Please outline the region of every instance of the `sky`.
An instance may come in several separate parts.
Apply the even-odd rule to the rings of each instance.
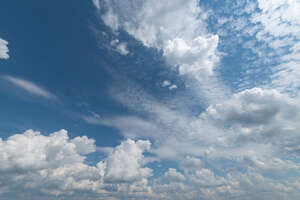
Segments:
[[[0,8],[0,199],[7,200],[72,200],[141,200],[226,200],[230,199],[257,200],[289,200],[300,199],[300,36],[300,0],[162,0],[124,0],[46,1],[31,0],[18,2],[2,1]]]

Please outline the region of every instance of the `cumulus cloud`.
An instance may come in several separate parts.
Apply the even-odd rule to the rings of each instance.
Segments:
[[[234,139],[240,144],[245,142],[266,143],[270,143],[277,146],[280,144],[283,152],[286,145],[291,145],[292,137],[295,141],[299,139],[299,135],[297,131],[299,128],[298,121],[300,117],[299,114],[300,109],[298,101],[278,92],[275,90],[265,90],[258,88],[252,88],[254,89],[244,91],[234,95],[231,99],[221,104],[214,105],[209,107],[206,112],[202,114],[202,117],[207,120],[208,119],[218,126],[232,128],[235,133]]]
[[[8,42],[5,40],[0,38],[0,59],[8,59],[9,57],[8,53],[9,51],[8,46],[7,48]]]
[[[150,149],[150,141],[142,141],[140,140],[136,142],[130,139],[126,140],[111,153],[106,160],[105,175],[105,180],[112,182],[130,182],[142,179],[151,175],[152,171],[148,168],[142,168],[143,162],[143,152]]]
[[[14,190],[26,190],[34,192],[40,192],[45,195],[55,195],[72,193],[72,190],[81,188],[85,190],[90,190],[98,184],[92,180],[97,177],[100,178],[99,171],[96,167],[89,166],[84,163],[86,153],[94,152],[95,150],[94,140],[83,137],[77,137],[72,140],[68,137],[66,130],[61,130],[57,132],[53,133],[48,136],[44,136],[39,132],[29,130],[22,134],[16,134],[11,136],[6,140],[0,139],[0,147],[1,151],[0,156],[0,171],[1,175],[0,182],[0,186],[6,186],[10,189],[4,194],[13,195]],[[85,148],[83,149],[83,143]]]
[[[170,169],[166,172],[165,172],[164,176],[170,181],[184,181],[185,179],[185,177],[179,172],[175,169],[173,168],[168,168]]]
[[[218,36],[212,36],[207,38],[202,37],[198,37],[190,41],[186,41],[180,38],[176,38],[173,40],[169,40],[164,50],[164,56],[166,56],[169,62],[173,65],[179,65],[179,72],[182,74],[190,74],[202,72],[208,74],[212,74],[217,60],[218,59],[216,55],[216,49],[218,45]]]
[[[44,98],[54,100],[58,98],[53,94],[46,90],[34,83],[23,79],[11,76],[2,76],[2,78],[8,81],[16,86],[21,88],[26,91],[34,95],[36,95]]]
[[[96,151],[95,141],[85,136],[81,137],[69,138],[66,130],[62,130],[52,133],[47,136],[33,130],[29,130],[22,134],[16,134],[4,139],[0,138],[0,186],[1,190],[0,197],[12,199],[19,199],[25,190],[29,197],[23,196],[22,199],[55,199],[59,197],[74,199],[81,199],[85,196],[88,198],[95,198],[95,196],[106,198],[121,195],[116,191],[120,192],[124,191],[124,197],[142,193],[149,193],[146,177],[151,176],[151,170],[147,168],[143,168],[144,162],[143,152],[150,149],[150,142],[141,140],[137,141],[128,140],[123,142],[118,146],[103,160],[96,165],[88,165],[86,162],[87,155]]]

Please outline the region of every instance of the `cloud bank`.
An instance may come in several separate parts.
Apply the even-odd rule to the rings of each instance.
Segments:
[[[144,153],[150,150],[152,144],[146,140],[126,140],[116,147],[102,160],[96,160],[89,164],[86,161],[89,154],[96,151],[95,141],[85,136],[70,138],[66,130],[62,130],[46,135],[36,131],[28,130],[23,133],[13,135],[5,139],[0,139],[0,194],[3,198],[14,199],[55,199],[59,198],[70,199],[148,199],[232,199],[286,199],[299,197],[299,180],[292,176],[287,180],[279,180],[278,178],[266,177],[261,173],[268,167],[272,168],[277,173],[291,172],[296,173],[300,166],[292,162],[283,161],[278,158],[271,160],[266,159],[262,160],[251,158],[251,153],[247,153],[247,158],[236,160],[248,168],[246,173],[240,170],[224,168],[225,171],[214,169],[209,169],[205,159],[188,156],[181,160],[180,171],[171,167],[165,171],[162,177],[153,177],[152,170],[144,165],[150,162],[156,162]]]
[[[113,152],[105,159],[93,165],[88,165],[86,162],[87,155],[96,151],[95,141],[85,136],[81,137],[69,138],[66,130],[62,130],[52,133],[47,136],[32,130],[28,130],[21,134],[15,134],[4,140],[0,138],[0,195],[5,198],[14,199],[53,199],[62,198],[81,199],[86,196],[89,199],[100,199],[118,196],[123,192],[124,198],[132,196],[138,196],[148,192],[146,177],[151,176],[151,170],[143,167],[143,153],[150,149],[150,142],[141,140],[137,141],[128,140],[123,142],[113,150]]]

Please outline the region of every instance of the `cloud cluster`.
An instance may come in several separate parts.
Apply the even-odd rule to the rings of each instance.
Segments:
[[[148,161],[143,153],[150,150],[150,142],[141,140],[135,141],[129,139],[124,141],[110,152],[106,158],[94,164],[87,164],[86,159],[89,154],[96,151],[95,141],[85,136],[81,137],[69,138],[66,130],[61,130],[47,136],[35,131],[29,130],[22,134],[15,134],[6,139],[0,139],[0,196],[9,199],[55,199],[59,198],[70,199],[142,199],[197,199],[201,196],[201,199],[244,199],[248,200],[257,199],[280,199],[299,198],[299,183],[296,178],[292,176],[285,180],[263,176],[260,170],[248,160],[239,160],[249,167],[245,172],[223,166],[223,169],[209,169],[205,163],[213,164],[215,160],[210,160],[206,157],[199,158],[188,156],[181,160],[180,171],[171,167],[164,172],[164,176],[148,179],[152,174],[152,170],[144,166]],[[281,167],[281,171],[275,171],[281,173],[287,170],[294,173],[299,170],[299,166],[291,162],[283,162],[279,159],[273,159],[271,163],[274,170]],[[265,167],[267,160],[256,160],[257,165]]]
[[[300,30],[299,21],[299,13],[300,5],[299,1],[287,0],[273,1],[275,0],[248,0],[246,1],[232,1],[222,4],[222,10],[214,9],[217,4],[210,2],[207,8],[211,11],[209,16],[212,21],[211,26],[220,37],[219,47],[228,54],[228,58],[233,57],[236,62],[234,63],[235,67],[239,73],[234,73],[233,82],[232,84],[240,90],[247,88],[258,87],[266,87],[277,90],[283,93],[287,93],[293,96],[298,96],[299,74],[299,61],[300,39],[299,34]]]
[[[265,90],[258,88],[252,88],[254,89],[244,91],[236,94],[229,100],[223,103],[208,107],[207,111],[201,115],[202,118],[220,128],[230,130],[233,134],[225,139],[229,142],[228,140],[239,145],[251,143],[271,144],[273,145],[272,149],[277,150],[281,153],[286,152],[286,150],[290,149],[289,154],[292,153],[292,149],[296,148],[296,146],[292,147],[295,140],[299,141],[300,137],[298,130],[300,129],[298,122],[300,118],[300,112],[299,101],[288,97],[286,95],[282,94],[275,90]],[[292,154],[297,155],[297,150]]]
[[[253,15],[253,22],[261,24],[262,27],[256,35],[258,40],[266,42],[273,52],[272,58],[278,60],[277,64],[274,68],[272,78],[272,87],[276,88],[280,91],[289,93],[296,96],[298,93],[297,89],[300,82],[299,78],[300,70],[299,72],[300,61],[298,56],[300,51],[300,29],[299,16],[300,2],[291,0],[272,1],[258,0],[259,13]]]
[[[8,46],[7,48],[8,42],[5,40],[0,38],[0,59],[8,59],[9,57],[8,53],[9,51]]]
[[[217,81],[214,73],[215,69],[218,65],[219,57],[217,49],[218,48],[219,38],[217,35],[211,34],[206,30],[206,25],[205,20],[207,16],[206,12],[199,7],[197,0],[192,0],[187,2],[183,0],[169,0],[158,2],[154,0],[147,1],[121,0],[110,1],[104,0],[101,15],[102,21],[116,33],[120,30],[124,30],[137,40],[141,41],[144,46],[155,48],[162,51],[166,60],[172,68],[178,70],[180,75],[186,78],[188,82],[196,82],[197,88],[194,92],[200,93],[199,90],[203,93],[202,97],[211,100],[209,90],[215,89],[219,96],[223,96],[225,86],[222,85],[220,80]],[[223,88],[218,90],[217,88]]]
[[[143,152],[150,148],[150,141],[136,141],[128,140],[123,142],[105,159],[99,162],[95,165],[88,165],[86,162],[87,155],[96,151],[95,141],[84,136],[82,137],[69,138],[66,130],[61,130],[47,136],[43,135],[39,132],[29,130],[22,134],[15,134],[4,140],[0,138],[0,197],[12,199],[55,199],[58,197],[64,198],[81,199],[85,196],[92,198],[107,198],[110,196],[118,196],[120,192],[125,191],[124,196],[132,195],[149,192],[145,178],[151,175],[151,170],[147,168],[143,168]]]

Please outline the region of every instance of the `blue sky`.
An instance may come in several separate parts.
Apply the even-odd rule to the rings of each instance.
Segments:
[[[72,2],[60,1],[41,1],[13,2],[1,2],[0,11],[0,197],[6,199],[135,199],[243,199],[247,200],[262,199],[298,199],[300,190],[299,173],[300,112],[299,95],[300,74],[299,67],[300,38],[299,17],[300,2],[296,0],[249,0],[245,1],[167,0],[163,1],[147,0],[93,0]]]

